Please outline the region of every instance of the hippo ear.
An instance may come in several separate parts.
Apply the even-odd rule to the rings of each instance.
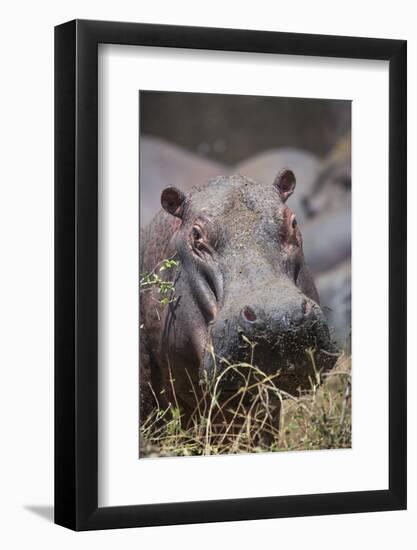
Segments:
[[[290,169],[286,168],[279,172],[274,181],[274,185],[278,191],[281,198],[284,203],[289,197],[290,197],[294,190],[296,185],[296,179],[294,173]]]
[[[184,207],[186,203],[186,196],[183,192],[178,189],[174,187],[167,187],[162,191],[161,198],[161,204],[164,209],[171,214],[179,218],[182,218]]]

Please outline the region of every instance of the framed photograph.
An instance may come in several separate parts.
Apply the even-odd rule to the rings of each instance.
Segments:
[[[84,530],[393,510],[406,508],[406,41],[396,40],[76,20],[55,28],[55,523],[76,530]]]

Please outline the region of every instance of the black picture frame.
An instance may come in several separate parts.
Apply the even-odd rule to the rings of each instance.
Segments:
[[[210,28],[204,28],[96,21],[74,20],[55,27],[55,523],[76,530],[85,530],[332,514],[406,509],[406,111],[406,40],[396,40]],[[315,494],[98,508],[98,353],[97,346],[98,324],[98,80],[98,45],[102,43],[298,55],[381,60],[389,60],[389,475],[389,489],[328,494]]]

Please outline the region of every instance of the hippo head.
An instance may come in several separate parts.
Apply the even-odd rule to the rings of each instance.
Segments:
[[[285,168],[269,186],[241,176],[219,177],[188,196],[176,188],[170,187],[162,191],[161,202],[164,209],[178,219],[171,243],[174,252],[181,263],[181,270],[176,280],[175,291],[176,299],[170,305],[165,322],[165,344],[170,354],[169,360],[178,381],[185,367],[197,380],[209,375],[222,364],[249,362],[252,347],[247,342],[254,344],[252,361],[265,373],[280,372],[279,385],[285,391],[296,392],[298,388],[310,387],[313,354],[316,369],[328,370],[334,365],[337,355],[325,318],[319,304],[319,298],[314,283],[304,259],[301,234],[294,214],[285,203],[295,189],[296,180],[292,171]],[[232,370],[222,381],[224,391],[235,391],[240,379]]]

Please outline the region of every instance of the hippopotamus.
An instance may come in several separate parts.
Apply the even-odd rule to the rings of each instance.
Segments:
[[[311,358],[305,350],[314,350],[315,368],[327,372],[337,361],[338,349],[330,333],[313,278],[304,258],[301,233],[295,215],[286,203],[296,188],[296,179],[292,169],[285,168],[269,183],[257,182],[243,175],[219,176],[187,193],[174,186],[166,187],[161,194],[162,209],[142,233],[140,247],[141,273],[154,273],[165,259],[175,259],[175,267],[160,272],[173,286],[173,292],[168,304],[161,304],[158,288],[140,293],[140,411],[143,419],[154,402],[154,398],[172,400],[172,382],[175,381],[176,402],[185,415],[195,407],[195,395],[190,389],[191,381],[194,393],[202,380],[215,376],[228,364],[238,364],[252,360],[266,374],[279,372],[278,385],[285,392],[297,394],[300,389],[310,388],[314,373]],[[219,400],[237,390],[241,380],[232,369],[229,376],[222,377]],[[245,342],[253,343],[253,357],[250,348]]]

